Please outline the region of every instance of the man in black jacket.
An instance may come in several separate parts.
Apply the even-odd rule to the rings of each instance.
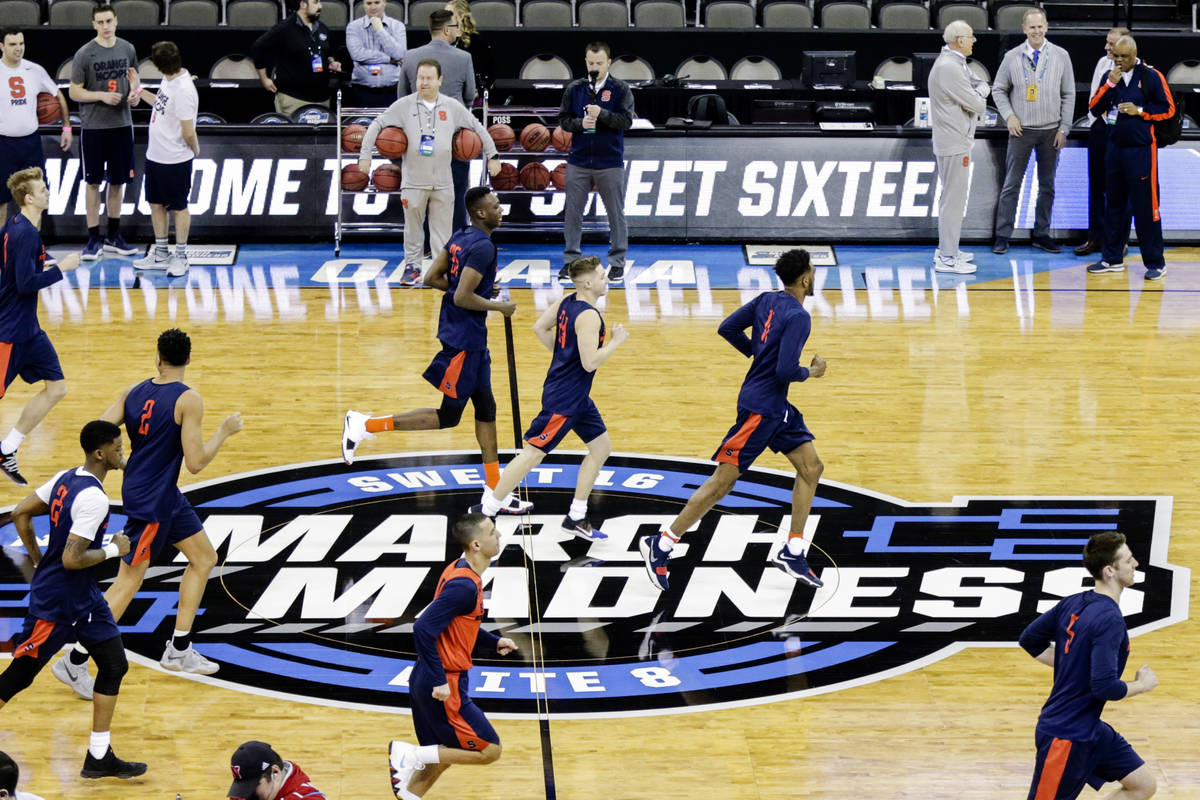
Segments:
[[[1110,130],[1106,157],[1106,206],[1102,259],[1086,268],[1090,273],[1117,272],[1125,269],[1122,253],[1129,236],[1130,220],[1126,203],[1131,203],[1147,280],[1160,280],[1166,271],[1158,197],[1157,147],[1152,123],[1172,117],[1175,113],[1174,98],[1162,73],[1138,59],[1136,44],[1132,37],[1124,36],[1113,47],[1114,68],[1090,100],[1089,111],[1105,118]]]
[[[319,20],[322,6],[321,0],[300,0],[298,8],[256,40],[252,48],[252,55],[262,86],[275,95],[274,105],[277,112],[290,117],[293,112],[304,105],[315,104],[329,107],[330,91],[330,72],[342,72],[341,64],[330,57],[329,29]]]

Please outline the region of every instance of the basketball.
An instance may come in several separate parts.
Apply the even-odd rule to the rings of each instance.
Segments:
[[[454,159],[461,161],[469,161],[479,157],[482,147],[481,137],[474,130],[467,128],[462,128],[455,132],[452,143],[452,154]]]
[[[39,93],[37,97],[37,102],[36,111],[39,124],[49,124],[61,122],[61,108],[58,99],[55,95],[48,93]]]
[[[510,150],[514,143],[516,138],[515,133],[510,125],[498,123],[488,127],[488,132],[492,139],[497,149],[502,152]]]
[[[550,173],[550,179],[552,184],[556,189],[561,191],[565,189],[565,183],[566,163],[561,163]]]
[[[371,181],[376,190],[382,192],[392,192],[396,191],[400,188],[402,179],[402,173],[400,167],[393,164],[384,164],[376,168],[372,176]]]
[[[407,147],[407,137],[402,128],[394,126],[387,126],[382,129],[377,138],[375,145],[379,153],[386,158],[398,158],[403,156]]]
[[[551,137],[551,147],[557,151],[563,153],[569,153],[572,141],[572,134],[564,129],[560,126],[555,128]]]
[[[516,188],[518,181],[518,175],[516,167],[508,163],[503,163],[498,174],[490,178],[492,187],[499,190],[510,190]]]
[[[365,189],[368,183],[368,178],[367,174],[360,170],[357,164],[347,164],[342,168],[341,175],[341,186],[344,191],[361,191]]]
[[[546,167],[540,162],[535,161],[526,164],[520,169],[519,176],[521,184],[528,189],[537,191],[545,189],[550,182],[550,174]]]
[[[551,136],[549,131],[545,126],[540,123],[531,123],[521,131],[520,140],[522,146],[526,151],[533,152],[539,152],[544,151],[550,142]]]
[[[341,140],[343,153],[359,153],[361,149],[361,144],[366,131],[366,127],[359,124],[352,124],[347,126],[343,129]]]

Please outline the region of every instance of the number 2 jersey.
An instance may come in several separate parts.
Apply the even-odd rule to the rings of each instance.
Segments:
[[[1126,625],[1118,604],[1108,596],[1090,590],[1066,597],[1028,626],[1019,639],[1020,645],[1035,658],[1049,647],[1054,646],[1054,679],[1051,694],[1043,706],[1037,725],[1037,733],[1074,741],[1089,741],[1093,736],[1106,701],[1122,699],[1128,691],[1121,677],[1128,658],[1130,643]]]
[[[160,384],[148,379],[132,388],[127,394],[124,405],[124,419],[131,444],[131,454],[126,465],[122,491],[123,508],[130,518],[145,521],[156,521],[173,511],[179,491],[177,485],[183,458],[181,427],[175,420],[175,409],[178,398],[190,388],[179,381]]]

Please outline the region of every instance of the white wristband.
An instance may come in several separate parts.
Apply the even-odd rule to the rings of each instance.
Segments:
[[[120,555],[118,545],[110,542],[102,547],[102,550],[105,554],[105,559],[109,559],[117,557]]]

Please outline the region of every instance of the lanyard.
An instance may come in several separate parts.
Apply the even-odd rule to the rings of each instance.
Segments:
[[[434,101],[435,104],[433,109],[428,108],[423,100],[418,95],[417,102],[418,129],[422,136],[428,135],[433,136],[435,132],[436,120],[436,114],[440,98]],[[426,133],[425,118],[426,113],[429,115],[429,123],[428,134]]]
[[[1039,51],[1034,51],[1040,53],[1037,66],[1030,70],[1031,62],[1030,56],[1023,51],[1021,55],[1022,70],[1025,78],[1026,85],[1036,85],[1044,78],[1047,67],[1048,55],[1043,44],[1043,48]]]

